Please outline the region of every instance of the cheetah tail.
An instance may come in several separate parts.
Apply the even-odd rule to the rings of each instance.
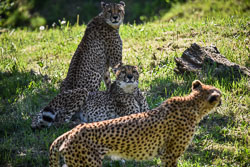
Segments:
[[[51,107],[47,106],[43,109],[33,117],[31,126],[32,130],[40,129],[44,127],[48,127],[51,126],[54,121],[56,117],[56,113],[55,112]]]
[[[60,165],[60,152],[59,150],[61,146],[64,142],[65,138],[67,138],[68,134],[69,133],[66,133],[60,136],[55,140],[54,141],[51,145],[50,147],[50,151],[49,166],[52,167],[59,167]]]
[[[49,164],[50,167],[59,167],[60,165],[60,157],[59,152],[60,142],[56,139],[52,144],[50,148],[50,151]]]

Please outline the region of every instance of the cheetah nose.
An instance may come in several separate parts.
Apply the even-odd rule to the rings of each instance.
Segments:
[[[118,17],[119,16],[114,16],[112,17],[116,20]]]
[[[127,75],[127,78],[131,80],[133,77],[133,75]]]

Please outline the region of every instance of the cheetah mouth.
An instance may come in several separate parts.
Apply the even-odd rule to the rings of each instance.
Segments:
[[[125,83],[132,84],[135,82],[130,80],[129,81],[125,81]]]
[[[113,24],[115,24],[119,23],[119,21],[112,21]]]

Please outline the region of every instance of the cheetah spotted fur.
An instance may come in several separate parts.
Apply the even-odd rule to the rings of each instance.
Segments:
[[[97,16],[92,19],[88,24],[83,37],[79,45],[72,58],[67,75],[61,85],[60,90],[61,92],[74,89],[81,88],[85,88],[89,91],[95,91],[99,90],[100,84],[103,79],[105,83],[108,90],[111,85],[110,75],[109,71],[109,67],[113,68],[118,64],[122,62],[122,41],[119,34],[119,28],[122,23],[124,19],[125,9],[125,3],[121,1],[120,3],[101,3],[102,8],[102,12]]]
[[[75,118],[80,119],[80,122],[92,122],[106,120],[123,116],[135,113],[143,112],[148,110],[148,105],[142,93],[138,87],[139,74],[137,70],[137,67],[128,65],[119,65],[114,69],[116,76],[116,80],[112,84],[110,90],[103,91],[89,92],[85,89],[79,89],[69,90],[59,94],[42,110],[33,118],[31,127],[34,129],[39,129],[43,127],[50,126],[54,123],[61,124],[67,122],[73,123],[72,119]]]
[[[126,159],[128,160],[133,159],[138,161],[145,160],[149,160],[159,156],[164,167],[177,167],[178,158],[182,155],[190,143],[193,137],[196,128],[201,119],[213,109],[221,104],[221,92],[216,88],[212,86],[204,84],[197,80],[192,83],[192,92],[188,95],[184,97],[174,97],[167,100],[158,107],[152,110],[146,112],[134,114],[114,119],[98,122],[83,124],[81,124],[57,138],[52,144],[50,148],[50,167],[59,167],[59,157],[62,156],[68,167],[101,167],[104,154],[113,157]]]

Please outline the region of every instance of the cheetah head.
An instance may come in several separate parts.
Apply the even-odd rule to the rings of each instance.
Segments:
[[[211,110],[216,107],[221,105],[221,98],[222,94],[221,94],[220,90],[212,86],[203,84],[198,80],[194,80],[192,84],[192,92],[196,94],[198,94],[197,103],[200,103],[201,105],[201,109],[199,114],[201,117],[201,118],[210,113]]]
[[[138,85],[139,74],[136,66],[126,65],[120,65],[114,69],[114,72],[116,76],[116,82],[119,87],[126,93],[133,93],[136,87],[137,89]]]
[[[103,8],[102,14],[104,17],[107,24],[116,29],[120,28],[119,27],[122,23],[124,19],[125,9],[125,3],[122,1],[119,2],[121,3],[107,3],[101,2],[102,10]]]

